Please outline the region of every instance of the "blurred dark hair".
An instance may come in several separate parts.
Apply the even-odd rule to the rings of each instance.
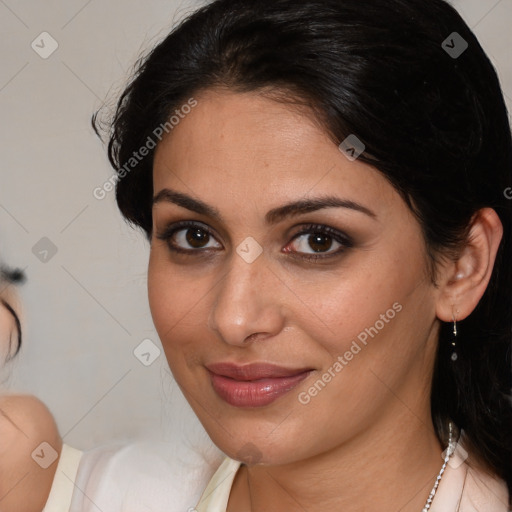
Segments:
[[[9,302],[3,297],[5,288],[10,284],[19,284],[25,282],[25,273],[20,269],[12,269],[4,265],[0,265],[0,303],[13,317],[16,328],[16,347],[13,354],[12,340],[12,336],[10,336],[9,343],[8,356],[6,362],[15,357],[20,351],[22,343],[22,336],[21,323],[18,315]]]
[[[440,255],[455,257],[466,241],[474,214],[483,207],[493,207],[503,224],[504,233],[488,288],[472,315],[458,323],[458,361],[450,361],[450,324],[442,323],[431,394],[432,415],[439,440],[445,442],[448,417],[464,430],[472,454],[512,487],[511,460],[510,346],[512,319],[511,291],[512,287],[512,202],[505,197],[505,190],[512,186],[512,144],[507,112],[497,74],[473,33],[453,7],[442,0],[303,0],[217,0],[193,13],[137,64],[137,71],[121,97],[109,126],[109,160],[117,172],[171,114],[192,96],[208,88],[223,87],[235,92],[258,91],[278,101],[306,104],[337,145],[353,133],[367,146],[360,158],[380,171],[403,197],[421,224],[428,249],[432,280],[435,284],[435,264]],[[120,173],[116,188],[116,201],[125,218],[152,238],[152,151],[129,172]],[[445,41],[454,48],[453,32],[457,32],[469,45],[458,57],[447,54]],[[99,134],[103,126],[96,114],[92,122]]]

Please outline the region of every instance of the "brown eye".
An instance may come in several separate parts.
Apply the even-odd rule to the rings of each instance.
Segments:
[[[296,235],[288,247],[294,247],[294,249],[285,251],[299,254],[302,258],[312,260],[331,257],[341,253],[353,246],[351,239],[346,235],[327,226],[319,225],[309,225],[304,227],[302,231]],[[334,251],[330,251],[333,247]]]
[[[314,253],[320,253],[328,251],[334,244],[338,244],[338,247],[343,245],[338,242],[333,241],[333,237],[329,235],[318,233],[313,234],[303,234],[295,238],[294,243],[297,252],[305,253],[308,254],[308,250]]]
[[[208,243],[210,236],[210,234],[200,228],[189,228],[185,230],[180,230],[185,232],[185,239],[187,243],[191,246],[195,248],[203,248],[204,244]],[[176,232],[179,233],[180,231]]]
[[[333,242],[332,237],[322,234],[315,234],[313,235],[309,235],[307,242],[309,246],[316,252],[323,252],[329,250],[331,247]]]
[[[200,250],[205,249],[220,248],[220,244],[208,247],[209,243],[214,240],[212,233],[206,228],[195,223],[184,221],[168,226],[163,233],[159,233],[157,236],[158,239],[164,240],[172,251],[186,253],[201,252]]]

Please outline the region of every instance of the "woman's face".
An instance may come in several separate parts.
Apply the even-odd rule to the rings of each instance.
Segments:
[[[429,412],[429,388],[436,343],[435,292],[427,272],[426,250],[420,227],[399,194],[379,172],[365,163],[349,160],[308,115],[254,93],[205,92],[196,98],[197,104],[157,147],[154,162],[153,232],[148,279],[151,312],[174,377],[213,441],[228,455],[243,461],[274,464],[298,461],[335,448],[374,429],[398,429],[397,421],[414,417],[427,419]],[[253,362],[278,366],[282,371],[259,367],[244,372]],[[314,201],[336,200],[321,207]],[[208,206],[198,212],[197,203]],[[193,226],[175,226],[184,221]],[[297,202],[298,207],[282,208]]]

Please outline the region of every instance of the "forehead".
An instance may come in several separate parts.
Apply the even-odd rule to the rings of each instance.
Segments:
[[[270,99],[256,93],[236,93],[225,91],[206,91],[195,97],[197,105],[179,121],[157,147],[154,160],[154,193],[167,186],[202,197],[208,202],[217,203],[224,197],[228,199],[238,196],[260,200],[277,196],[286,199],[330,193],[339,193],[346,197],[366,197],[369,202],[381,201],[388,203],[395,200],[397,194],[380,172],[363,162],[349,160],[312,116],[293,107]]]

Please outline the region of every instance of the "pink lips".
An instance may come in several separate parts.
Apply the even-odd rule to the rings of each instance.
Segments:
[[[261,407],[269,404],[292,389],[308,376],[312,370],[308,368],[296,369],[289,369],[265,363],[254,363],[249,365],[241,366],[230,363],[216,363],[207,366],[211,376],[212,385],[217,394],[229,404],[238,407]]]

